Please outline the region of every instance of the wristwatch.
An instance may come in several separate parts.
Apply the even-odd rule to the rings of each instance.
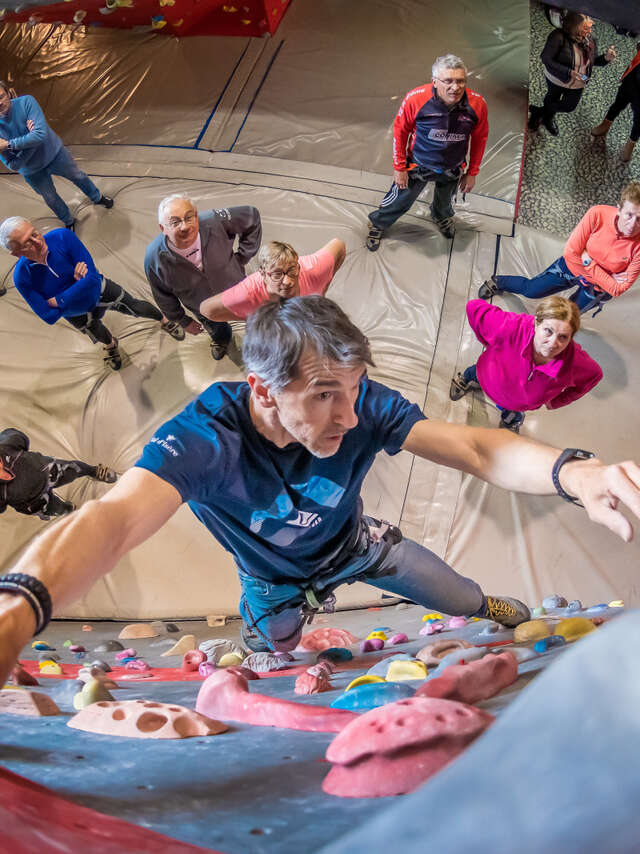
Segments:
[[[595,453],[575,448],[568,448],[563,451],[555,462],[552,471],[552,480],[557,492],[560,497],[566,501],[577,505],[583,507],[579,499],[568,494],[560,484],[559,475],[560,470],[565,463],[573,459],[582,460],[592,459],[595,455]]]

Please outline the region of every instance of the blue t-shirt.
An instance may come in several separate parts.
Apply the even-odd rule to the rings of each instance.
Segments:
[[[391,456],[399,451],[413,425],[425,417],[417,406],[383,385],[364,378],[355,407],[359,420],[357,426],[346,433],[337,453],[327,459],[316,458],[298,442],[280,449],[255,429],[249,410],[250,390],[247,383],[215,383],[175,417],[162,426],[145,447],[137,466],[147,469],[175,487],[200,520],[235,558],[242,572],[269,581],[280,582],[309,578],[353,536],[361,512],[360,487],[378,452],[383,449]]]

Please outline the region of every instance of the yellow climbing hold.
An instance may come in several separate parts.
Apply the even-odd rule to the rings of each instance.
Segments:
[[[384,631],[378,630],[372,632],[367,636],[366,640],[373,639],[379,639],[383,641],[387,641],[387,636]]]
[[[350,690],[360,685],[380,682],[384,682],[385,680],[382,676],[371,675],[365,674],[354,679],[349,683],[345,689],[345,692]]]
[[[574,641],[587,634],[595,630],[595,625],[590,619],[583,617],[572,617],[562,620],[555,628],[555,634],[560,635],[568,642]]]
[[[151,25],[154,30],[162,29],[167,24],[167,20],[159,20],[153,21],[152,19]]]
[[[422,621],[427,622],[425,621],[432,620],[441,620],[443,619],[443,615],[435,612],[426,614],[422,617]]]
[[[161,7],[166,6],[174,6],[175,4],[175,0],[159,0],[159,4]]]
[[[172,23],[172,26],[177,27],[183,26],[182,25],[185,19],[181,18]]]
[[[616,608],[623,608],[624,606],[624,601],[622,600],[614,600],[609,603],[609,607]]]
[[[513,641],[517,643],[535,641],[550,636],[552,633],[547,622],[540,620],[530,620],[522,623],[515,627],[514,632]]]
[[[225,654],[221,657],[217,663],[217,666],[221,668],[242,665],[243,657],[233,652],[230,652]]]
[[[47,660],[40,662],[40,674],[58,675],[62,675],[62,668],[57,662],[53,661]]]
[[[408,659],[397,659],[391,661],[387,670],[386,681],[393,681],[397,682],[401,681],[420,680],[426,679],[427,675],[427,666],[421,661]]]

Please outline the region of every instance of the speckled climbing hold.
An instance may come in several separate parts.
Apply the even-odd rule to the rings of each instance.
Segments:
[[[115,654],[115,660],[122,661],[126,659],[132,659],[136,657],[137,653],[135,649],[131,648],[127,648]]]
[[[534,641],[551,635],[551,630],[547,622],[540,620],[531,620],[522,623],[515,627],[514,632],[513,639],[515,643],[521,643]]]
[[[531,611],[531,615],[535,618],[540,617],[546,614],[547,612],[545,607],[539,606],[540,607],[533,608]]]
[[[407,660],[398,660],[390,662],[387,671],[386,680],[390,682],[401,682],[419,680],[424,680],[427,676],[427,668],[423,661],[413,659]]]
[[[366,639],[361,642],[360,647],[360,651],[363,653],[374,651],[378,651],[384,648],[384,641],[376,637],[377,638]]]
[[[555,634],[563,637],[568,642],[574,641],[595,630],[596,628],[591,620],[584,617],[571,617],[561,621],[555,628]]]
[[[582,604],[580,600],[573,600],[568,603],[567,608],[568,611],[581,611],[583,608]]]
[[[241,663],[242,666],[247,668],[256,673],[276,671],[287,669],[289,666],[289,662],[278,656],[272,653],[266,652],[255,652],[246,657]],[[220,666],[223,666],[221,662]]]
[[[183,673],[197,672],[201,664],[207,661],[206,653],[201,650],[190,650],[183,656],[182,669]]]
[[[151,669],[150,665],[144,660],[139,658],[134,658],[125,662],[125,670],[129,671],[142,672],[149,672]]]
[[[452,616],[447,623],[447,627],[450,629],[455,629],[463,627],[467,624],[467,619],[463,616]]]
[[[566,645],[566,641],[563,636],[557,635],[550,635],[535,642],[533,646],[534,653],[543,654],[554,648],[560,647]]]
[[[404,633],[395,633],[389,640],[389,645],[397,645],[406,643],[410,642],[408,636]]]
[[[341,695],[330,704],[332,708],[356,711],[368,710],[414,696],[415,688],[404,682],[392,682],[382,681],[374,683],[361,685]]]
[[[243,666],[244,656],[241,655],[235,652],[228,652],[222,655],[221,655],[217,662],[217,667],[224,668]]]
[[[133,623],[125,626],[118,635],[119,639],[130,639],[153,638],[157,637],[159,633],[152,625],[145,623]]]
[[[420,630],[419,635],[423,636],[427,636],[444,631],[445,626],[444,623],[437,621],[428,621],[424,627]]]
[[[567,606],[567,602],[566,598],[561,596],[557,594],[553,594],[549,596],[544,598],[542,602],[543,607],[548,610],[550,609],[563,608]]]
[[[332,686],[326,675],[313,675],[306,672],[297,677],[294,688],[294,693],[302,695],[312,695],[332,690]]]
[[[624,601],[622,600],[614,600],[610,602],[609,603],[608,607],[613,608],[623,608],[624,606]]]
[[[412,791],[461,753],[470,742],[484,731],[494,720],[488,712],[459,703],[423,697],[410,697],[365,713],[354,720],[330,743],[325,757],[333,764],[322,785],[324,792],[343,797],[378,797],[403,794]],[[363,686],[359,691],[380,686]],[[396,688],[407,687],[395,684]]]
[[[55,647],[51,646],[47,643],[43,641],[34,641],[31,646],[34,650],[39,651],[54,651]]]
[[[191,634],[189,635],[185,635],[176,642],[172,647],[161,654],[161,657],[177,656],[178,655],[182,656],[187,652],[197,647],[195,636]]]
[[[383,641],[383,642],[387,640],[387,636],[385,632],[381,630],[375,630],[371,632],[367,636],[366,640],[379,639]]]
[[[304,650],[309,651],[321,651],[333,648],[342,648],[354,644],[359,639],[346,630],[337,628],[319,628],[302,636],[297,648],[300,651]]]
[[[92,679],[84,684],[82,690],[75,695],[73,699],[73,707],[78,711],[93,703],[101,701],[112,701],[114,698],[100,680]]]
[[[324,659],[307,668],[306,672],[312,675],[330,677],[334,670],[332,663],[325,659]]]
[[[458,649],[468,649],[471,645],[467,642],[459,638],[452,638],[444,640],[431,642],[424,647],[414,656],[425,663],[429,667],[437,667],[444,656]]]
[[[115,652],[120,651],[124,649],[123,645],[117,640],[109,640],[100,644],[94,648],[94,652]]]
[[[126,701],[100,701],[87,706],[66,723],[70,727],[94,733],[140,738],[185,738],[199,736],[216,735],[227,730],[229,726],[181,706],[143,700],[130,700]]]
[[[317,657],[317,661],[319,662],[325,659],[331,662],[337,663],[352,660],[353,656],[350,650],[343,647],[332,647],[322,650]]]
[[[57,662],[51,661],[40,662],[40,671],[41,675],[63,675],[62,667]]]
[[[56,703],[46,694],[34,691],[30,692],[23,688],[0,689],[0,714],[7,714],[24,715],[33,717],[57,715],[61,713]]]
[[[422,622],[426,622],[430,620],[434,620],[439,621],[443,620],[443,615],[439,613],[435,612],[425,614],[422,618]]]
[[[383,682],[386,680],[381,676],[372,675],[368,674],[364,674],[352,680],[344,689],[345,693],[361,685],[367,684],[371,684],[379,682]]]

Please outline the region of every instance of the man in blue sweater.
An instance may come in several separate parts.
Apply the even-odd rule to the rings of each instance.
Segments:
[[[113,199],[102,194],[93,182],[78,166],[57,135],[51,130],[37,101],[29,95],[12,98],[7,84],[0,80],[0,158],[7,168],[22,175],[27,183],[39,194],[67,228],[73,229],[76,221],[64,200],[57,194],[51,175],[59,175],[74,183],[95,204],[109,208],[113,207]]]
[[[90,254],[84,245],[72,231],[60,228],[43,235],[28,221],[20,217],[11,217],[0,224],[0,246],[19,259],[13,275],[16,288],[35,313],[49,324],[54,324],[62,317],[90,338],[95,343],[100,342],[106,347],[105,363],[114,370],[118,370],[122,363],[117,340],[101,321],[108,309],[137,317],[144,317],[161,322],[162,329],[180,341],[185,336],[181,327],[166,320],[158,309],[146,300],[136,299],[119,285],[99,273]]]

